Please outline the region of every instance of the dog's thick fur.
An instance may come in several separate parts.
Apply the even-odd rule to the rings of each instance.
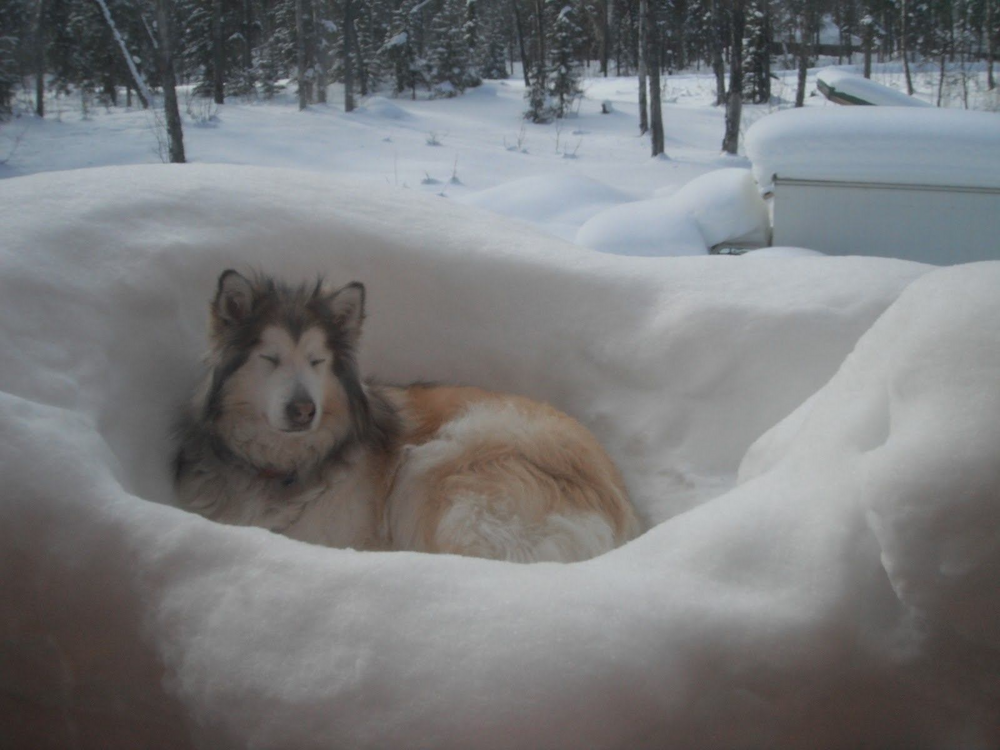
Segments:
[[[249,279],[232,270],[222,273],[211,308],[208,376],[183,420],[174,468],[180,505],[224,523],[261,526],[297,539],[338,547],[443,552],[515,561],[579,561],[605,552],[634,537],[639,528],[619,472],[593,436],[577,421],[547,405],[516,396],[493,393],[470,387],[384,386],[360,380],[355,354],[364,316],[364,286],[354,283],[332,292],[321,285],[290,287],[262,275]]]

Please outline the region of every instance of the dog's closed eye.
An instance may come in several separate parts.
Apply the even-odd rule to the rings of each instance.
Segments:
[[[327,361],[324,357],[320,359],[316,359],[310,360],[310,364],[312,367],[316,367],[326,362]]]
[[[280,364],[280,360],[277,356],[267,355],[260,355],[261,359],[263,359],[267,361],[276,367]]]

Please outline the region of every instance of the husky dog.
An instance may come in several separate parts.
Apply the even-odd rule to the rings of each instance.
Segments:
[[[261,274],[249,279],[230,269],[221,274],[210,310],[210,347],[207,376],[183,421],[174,467],[180,505],[222,523],[260,526],[296,539],[337,547],[441,552],[523,562],[583,560],[605,552],[636,536],[638,524],[618,470],[595,439],[581,424],[550,406],[517,396],[493,393],[471,387],[385,386],[361,380],[355,356],[364,319],[365,289],[357,282],[332,291],[321,283],[293,288]]]

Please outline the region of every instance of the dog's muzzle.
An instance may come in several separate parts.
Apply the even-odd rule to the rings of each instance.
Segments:
[[[294,399],[287,404],[285,408],[285,417],[288,427],[285,431],[294,432],[306,430],[310,428],[316,413],[316,404],[310,399]]]

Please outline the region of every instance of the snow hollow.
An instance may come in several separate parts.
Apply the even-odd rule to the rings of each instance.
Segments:
[[[667,83],[668,159],[650,160],[635,131],[635,79],[594,80],[578,116],[563,126],[520,126],[523,86],[497,82],[450,101],[368,99],[350,117],[331,105],[299,114],[286,105],[227,104],[205,127],[189,127],[192,165],[156,165],[142,113],[123,111],[30,123],[0,179],[0,478],[0,747],[574,748],[893,747],[987,748],[1000,746],[1000,262],[942,268],[883,258],[817,257],[800,248],[775,248],[738,257],[708,256],[707,247],[761,230],[762,211],[745,158],[718,156],[722,119],[705,76],[679,75]],[[609,554],[582,564],[522,566],[468,558],[326,549],[254,529],[218,525],[174,508],[169,463],[173,417],[199,374],[208,300],[226,267],[259,268],[293,281],[316,275],[367,284],[369,314],[361,350],[363,369],[382,380],[466,383],[546,400],[586,423],[621,467],[647,533]]]

